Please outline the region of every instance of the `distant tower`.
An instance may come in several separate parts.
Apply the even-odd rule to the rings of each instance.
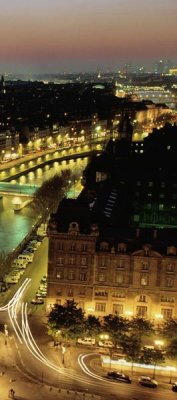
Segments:
[[[124,113],[126,114],[123,114],[119,125],[118,128],[118,139],[126,139],[130,142],[132,141],[133,127],[130,121],[130,119],[128,113]]]

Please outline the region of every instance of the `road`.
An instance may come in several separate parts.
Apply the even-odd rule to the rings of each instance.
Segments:
[[[20,282],[12,287],[10,291],[1,300],[1,304],[11,301],[11,307],[1,312],[1,324],[7,323],[9,336],[7,338],[3,331],[0,336],[1,351],[0,355],[1,371],[6,371],[4,375],[0,377],[3,390],[6,390],[11,382],[16,392],[21,393],[19,398],[30,399],[30,392],[33,388],[35,393],[34,400],[42,399],[44,395],[43,391],[44,387],[46,391],[45,399],[53,400],[54,392],[57,398],[79,400],[82,393],[82,398],[87,398],[107,400],[160,400],[165,398],[174,399],[177,395],[171,391],[171,385],[164,383],[160,383],[158,389],[151,389],[142,387],[138,384],[137,377],[133,378],[132,384],[108,381],[105,373],[98,364],[98,356],[97,351],[89,350],[83,347],[67,347],[63,361],[62,350],[53,346],[47,333],[45,306],[34,306],[30,303],[38,288],[41,277],[46,274],[47,268],[47,238],[45,238],[35,255],[33,263],[27,269]],[[37,386],[40,390],[35,390]]]

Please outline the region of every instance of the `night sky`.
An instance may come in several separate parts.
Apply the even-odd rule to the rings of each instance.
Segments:
[[[128,62],[150,64],[156,60],[163,59],[169,59],[177,63],[177,0],[54,0],[0,0],[0,71],[14,72],[65,72],[74,72],[100,70],[117,70],[118,66]]]

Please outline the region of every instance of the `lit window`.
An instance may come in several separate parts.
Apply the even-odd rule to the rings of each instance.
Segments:
[[[164,204],[159,204],[159,211],[163,211],[164,209]]]
[[[59,269],[56,273],[56,278],[59,279],[63,279],[63,271],[59,271]]]
[[[163,318],[166,319],[172,319],[172,313],[173,315],[172,310],[173,309],[166,308],[162,308],[161,311],[161,315],[163,315]]]
[[[138,317],[147,318],[147,306],[137,306],[136,309],[136,314]]]
[[[140,279],[140,282],[141,286],[147,286],[148,284],[148,275],[142,275]]]
[[[145,295],[140,295],[139,298],[139,302],[146,302],[147,300]]]
[[[106,310],[106,303],[96,303],[95,307],[95,311],[101,312],[105,312]]]
[[[123,314],[123,305],[121,304],[113,304],[113,314],[117,314],[115,315],[119,314]]]

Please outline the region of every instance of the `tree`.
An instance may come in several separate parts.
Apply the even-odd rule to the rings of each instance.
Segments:
[[[140,343],[139,338],[136,337],[138,336],[132,335],[131,337],[127,336],[123,336],[125,337],[123,338],[121,344],[123,348],[123,351],[132,364],[132,376],[133,374],[133,366],[134,362],[138,360],[140,353]]]
[[[142,337],[144,335],[148,336],[154,332],[154,327],[152,323],[150,321],[143,318],[138,317],[134,317],[129,323],[129,326],[130,330],[134,336],[135,334],[141,343]]]
[[[41,215],[43,221],[45,222],[49,214],[52,213],[56,212],[59,203],[62,199],[66,193],[70,185],[71,181],[71,172],[68,170],[64,170],[66,171],[62,171],[61,175],[56,174],[51,178],[43,183],[42,186],[37,189],[34,195],[33,206],[34,210]]]
[[[1,251],[0,254],[0,276],[2,280],[3,278],[3,276],[9,271],[13,257],[12,253],[9,253],[9,254],[4,251]]]
[[[160,332],[162,336],[171,340],[172,338],[172,340],[176,339],[177,341],[177,320],[175,319],[171,319],[167,320],[162,324]]]
[[[77,303],[74,302],[74,300],[65,300],[67,301],[63,305],[55,304],[53,308],[48,317],[48,322],[49,334],[51,331],[54,335],[58,329],[61,333],[61,337],[68,339],[72,339],[70,340],[77,339],[84,331],[84,313],[81,308],[77,308]]]
[[[90,337],[94,337],[98,335],[101,331],[101,324],[99,318],[96,317],[92,315],[89,315],[85,321],[85,335]]]
[[[156,367],[157,365],[162,363],[165,361],[165,357],[161,350],[159,349],[150,349],[144,348],[141,355],[140,362],[146,364],[150,365],[154,365],[153,378],[155,378]]]
[[[104,318],[103,329],[109,334],[115,345],[120,342],[121,339],[128,329],[128,321],[124,318],[120,316],[110,314],[106,316],[104,316]]]
[[[168,357],[173,360],[175,360],[176,363],[177,361],[177,339],[173,339],[167,347],[166,349],[166,353],[167,357]],[[172,377],[172,370],[170,376],[170,382],[168,383],[171,383]]]

